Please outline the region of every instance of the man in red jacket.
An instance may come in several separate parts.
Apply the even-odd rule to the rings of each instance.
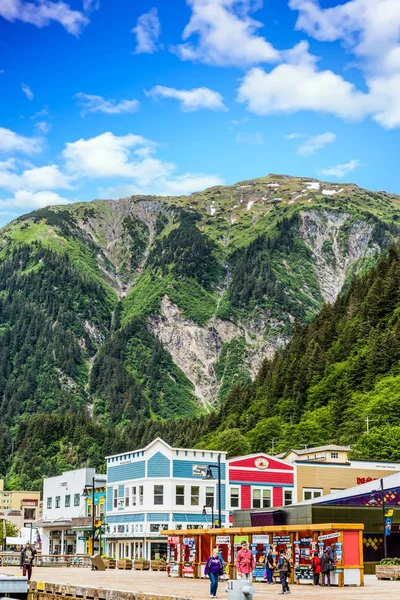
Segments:
[[[236,563],[237,574],[238,578],[252,580],[252,575],[255,565],[254,557],[252,553],[248,548],[247,542],[243,541],[241,544],[241,549],[237,552]]]

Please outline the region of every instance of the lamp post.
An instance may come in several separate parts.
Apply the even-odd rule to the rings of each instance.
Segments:
[[[221,502],[221,454],[218,454],[217,465],[213,464],[208,465],[204,479],[207,480],[214,480],[215,478],[212,469],[215,468],[217,469],[217,486],[218,508],[218,525],[220,529],[222,526]]]
[[[368,504],[372,506],[376,506],[379,504],[375,497],[377,493],[380,496],[382,505],[383,532],[384,540],[384,558],[387,558],[387,545],[385,521],[386,519],[386,505],[385,501],[384,488],[383,479],[380,479],[380,489],[372,491],[370,497]]]
[[[204,505],[203,508],[202,514],[205,516],[207,516],[207,507],[211,507],[212,526],[213,529],[214,527],[214,504],[213,500],[208,504]]]

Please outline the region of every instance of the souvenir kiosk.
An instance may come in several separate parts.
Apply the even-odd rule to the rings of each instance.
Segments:
[[[172,530],[163,532],[168,536],[168,546],[169,574],[173,576],[202,577],[206,561],[215,547],[219,548],[226,567],[226,571],[230,578],[236,578],[235,560],[242,541],[247,541],[254,556],[256,565],[253,575],[256,581],[263,581],[266,555],[271,547],[275,560],[282,549],[289,556],[292,567],[290,578],[291,583],[305,584],[313,582],[311,559],[316,551],[320,555],[328,549],[334,565],[334,570],[331,574],[331,584],[339,586],[349,585],[364,586],[363,541],[364,524],[316,524],[314,525],[268,526],[241,528],[229,528],[202,530]],[[279,581],[279,573],[275,571],[275,579]]]

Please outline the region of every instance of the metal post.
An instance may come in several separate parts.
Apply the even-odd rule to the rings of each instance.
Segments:
[[[32,521],[30,524],[30,545],[32,545]]]
[[[380,479],[381,490],[382,506],[383,526],[384,546],[384,557],[386,560],[387,556],[387,540],[385,524],[386,514],[385,516],[386,510],[384,491],[384,488],[383,479]]]
[[[214,513],[214,503],[213,501],[211,505],[212,521],[212,528],[216,527],[215,526]]]
[[[92,555],[94,555],[94,551],[95,531],[95,478],[93,478],[92,481]]]
[[[221,504],[221,454],[219,454],[218,457],[218,514],[219,528],[223,527],[222,526]]]

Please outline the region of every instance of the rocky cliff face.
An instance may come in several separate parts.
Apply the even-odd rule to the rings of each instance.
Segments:
[[[128,418],[145,403],[144,414],[151,417],[185,413],[185,393],[188,406],[193,407],[193,395],[204,411],[225,398],[234,383],[256,375],[263,359],[287,342],[294,320],[306,321],[316,314],[324,302],[333,302],[355,273],[374,263],[380,252],[399,237],[396,221],[400,217],[398,197],[383,193],[372,193],[352,185],[328,185],[315,180],[272,175],[265,178],[243,182],[231,187],[217,187],[186,197],[169,198],[137,197],[44,209],[17,220],[2,230],[0,262],[4,262],[25,239],[31,255],[18,280],[19,293],[28,297],[26,278],[28,272],[34,286],[37,246],[43,246],[59,256],[66,255],[82,284],[82,293],[91,309],[91,313],[82,303],[82,321],[69,332],[76,342],[82,365],[75,376],[87,394],[87,403],[97,415],[105,414],[116,420]],[[125,418],[120,415],[121,397],[124,401]],[[96,296],[100,288],[103,295],[101,306]],[[174,404],[174,389],[180,401]],[[73,374],[68,388],[73,391]],[[110,344],[107,357],[104,344]],[[73,294],[69,286],[64,294]]]

